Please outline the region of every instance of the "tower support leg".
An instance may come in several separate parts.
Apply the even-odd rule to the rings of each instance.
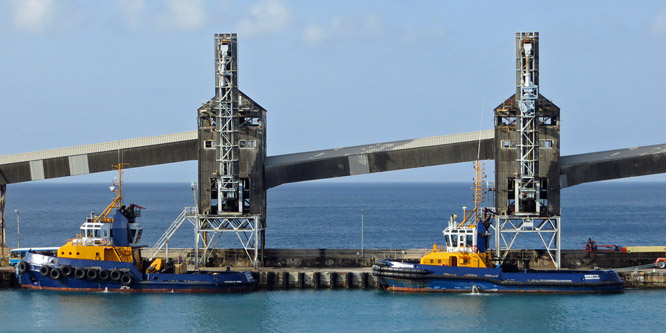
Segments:
[[[514,245],[517,238],[520,234],[536,234],[541,241],[550,259],[553,263],[556,269],[561,269],[561,216],[543,217],[536,218],[532,217],[500,216],[496,216],[494,225],[495,233],[495,247],[497,254],[498,265],[502,264],[508,255]]]
[[[0,235],[0,264],[4,264],[5,256],[5,249],[6,245],[5,243],[6,235],[5,212],[6,185],[7,184],[0,184]]]

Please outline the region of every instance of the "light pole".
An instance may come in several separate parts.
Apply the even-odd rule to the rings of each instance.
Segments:
[[[363,259],[364,257],[364,209],[361,209],[362,216],[361,223],[361,255]]]
[[[20,214],[18,209],[16,209],[15,212],[17,216],[17,248],[20,248]]]

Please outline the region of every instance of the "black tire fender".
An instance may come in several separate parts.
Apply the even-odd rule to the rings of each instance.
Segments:
[[[110,279],[114,281],[119,281],[121,278],[123,274],[120,270],[116,269],[115,269],[111,271],[109,275]]]
[[[123,274],[120,280],[123,286],[127,286],[131,285],[134,280],[133,276],[131,274],[127,273]]]
[[[63,273],[62,273],[61,269],[57,268],[53,268],[50,272],[50,277],[55,280],[58,280],[63,277]]]
[[[76,279],[83,279],[86,277],[87,273],[85,269],[80,267],[77,267],[74,271],[74,275]]]
[[[26,262],[22,260],[23,261],[20,261],[18,265],[20,274],[21,273],[25,273],[30,270],[30,265]]]
[[[74,271],[73,267],[68,265],[65,265],[60,268],[63,274],[63,276],[69,277],[73,275]]]
[[[104,270],[104,269],[99,271],[98,276],[99,280],[103,281],[107,281],[109,278],[110,273],[109,272],[108,270]]]
[[[49,274],[51,270],[49,266],[43,265],[42,264],[39,271],[42,276],[49,276]]]
[[[90,280],[96,280],[98,277],[98,273],[99,271],[95,269],[88,269],[86,274],[86,278]]]

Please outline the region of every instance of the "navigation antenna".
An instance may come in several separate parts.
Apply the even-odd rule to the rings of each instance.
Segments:
[[[122,206],[122,182],[123,174],[122,167],[130,165],[127,163],[119,163],[115,165],[112,168],[118,170],[118,177],[112,181],[112,186],[110,186],[110,190],[116,194],[116,198],[108,205],[100,215],[95,218],[94,222],[113,222],[113,218],[108,215],[115,209],[120,209]]]

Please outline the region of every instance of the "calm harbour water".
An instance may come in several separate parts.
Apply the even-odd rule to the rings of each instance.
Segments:
[[[0,331],[158,331],[390,331],[609,331],[655,331],[663,329],[666,323],[666,290],[630,290],[620,295],[418,295],[356,290],[294,291],[259,292],[235,295],[183,295],[173,294],[141,295],[93,294],[12,290],[0,290]],[[365,248],[424,248],[441,241],[441,232],[450,213],[460,214],[460,206],[470,205],[472,195],[468,184],[447,183],[415,184],[306,183],[287,185],[269,190],[267,244],[271,248],[360,248],[360,209],[365,209]],[[582,248],[589,236],[601,244],[638,245],[661,245],[666,243],[666,225],[661,217],[666,207],[666,183],[624,183],[613,182],[578,186],[562,191],[563,248]],[[9,185],[6,210],[8,247],[16,246],[15,208],[21,213],[21,246],[59,246],[76,233],[84,217],[92,211],[100,212],[112,198],[107,184],[36,184]],[[193,199],[189,184],[129,184],[125,186],[126,203],[133,202],[146,207],[141,222],[145,229],[143,243],[151,245],[185,206],[192,206]],[[170,244],[174,247],[189,247],[193,238],[192,228],[184,225]],[[518,246],[530,248],[539,247],[535,239],[521,239]],[[223,247],[239,247],[233,237],[223,239]]]
[[[404,332],[479,331],[483,332],[606,331],[624,332],[661,331],[666,323],[663,310],[666,305],[666,291],[629,291],[620,295],[457,295],[401,294],[377,291],[345,290],[256,292],[236,295],[193,295],[165,294],[161,295],[93,294],[27,291],[0,291],[2,331],[128,331],[173,332],[177,331],[282,332],[361,332]]]

